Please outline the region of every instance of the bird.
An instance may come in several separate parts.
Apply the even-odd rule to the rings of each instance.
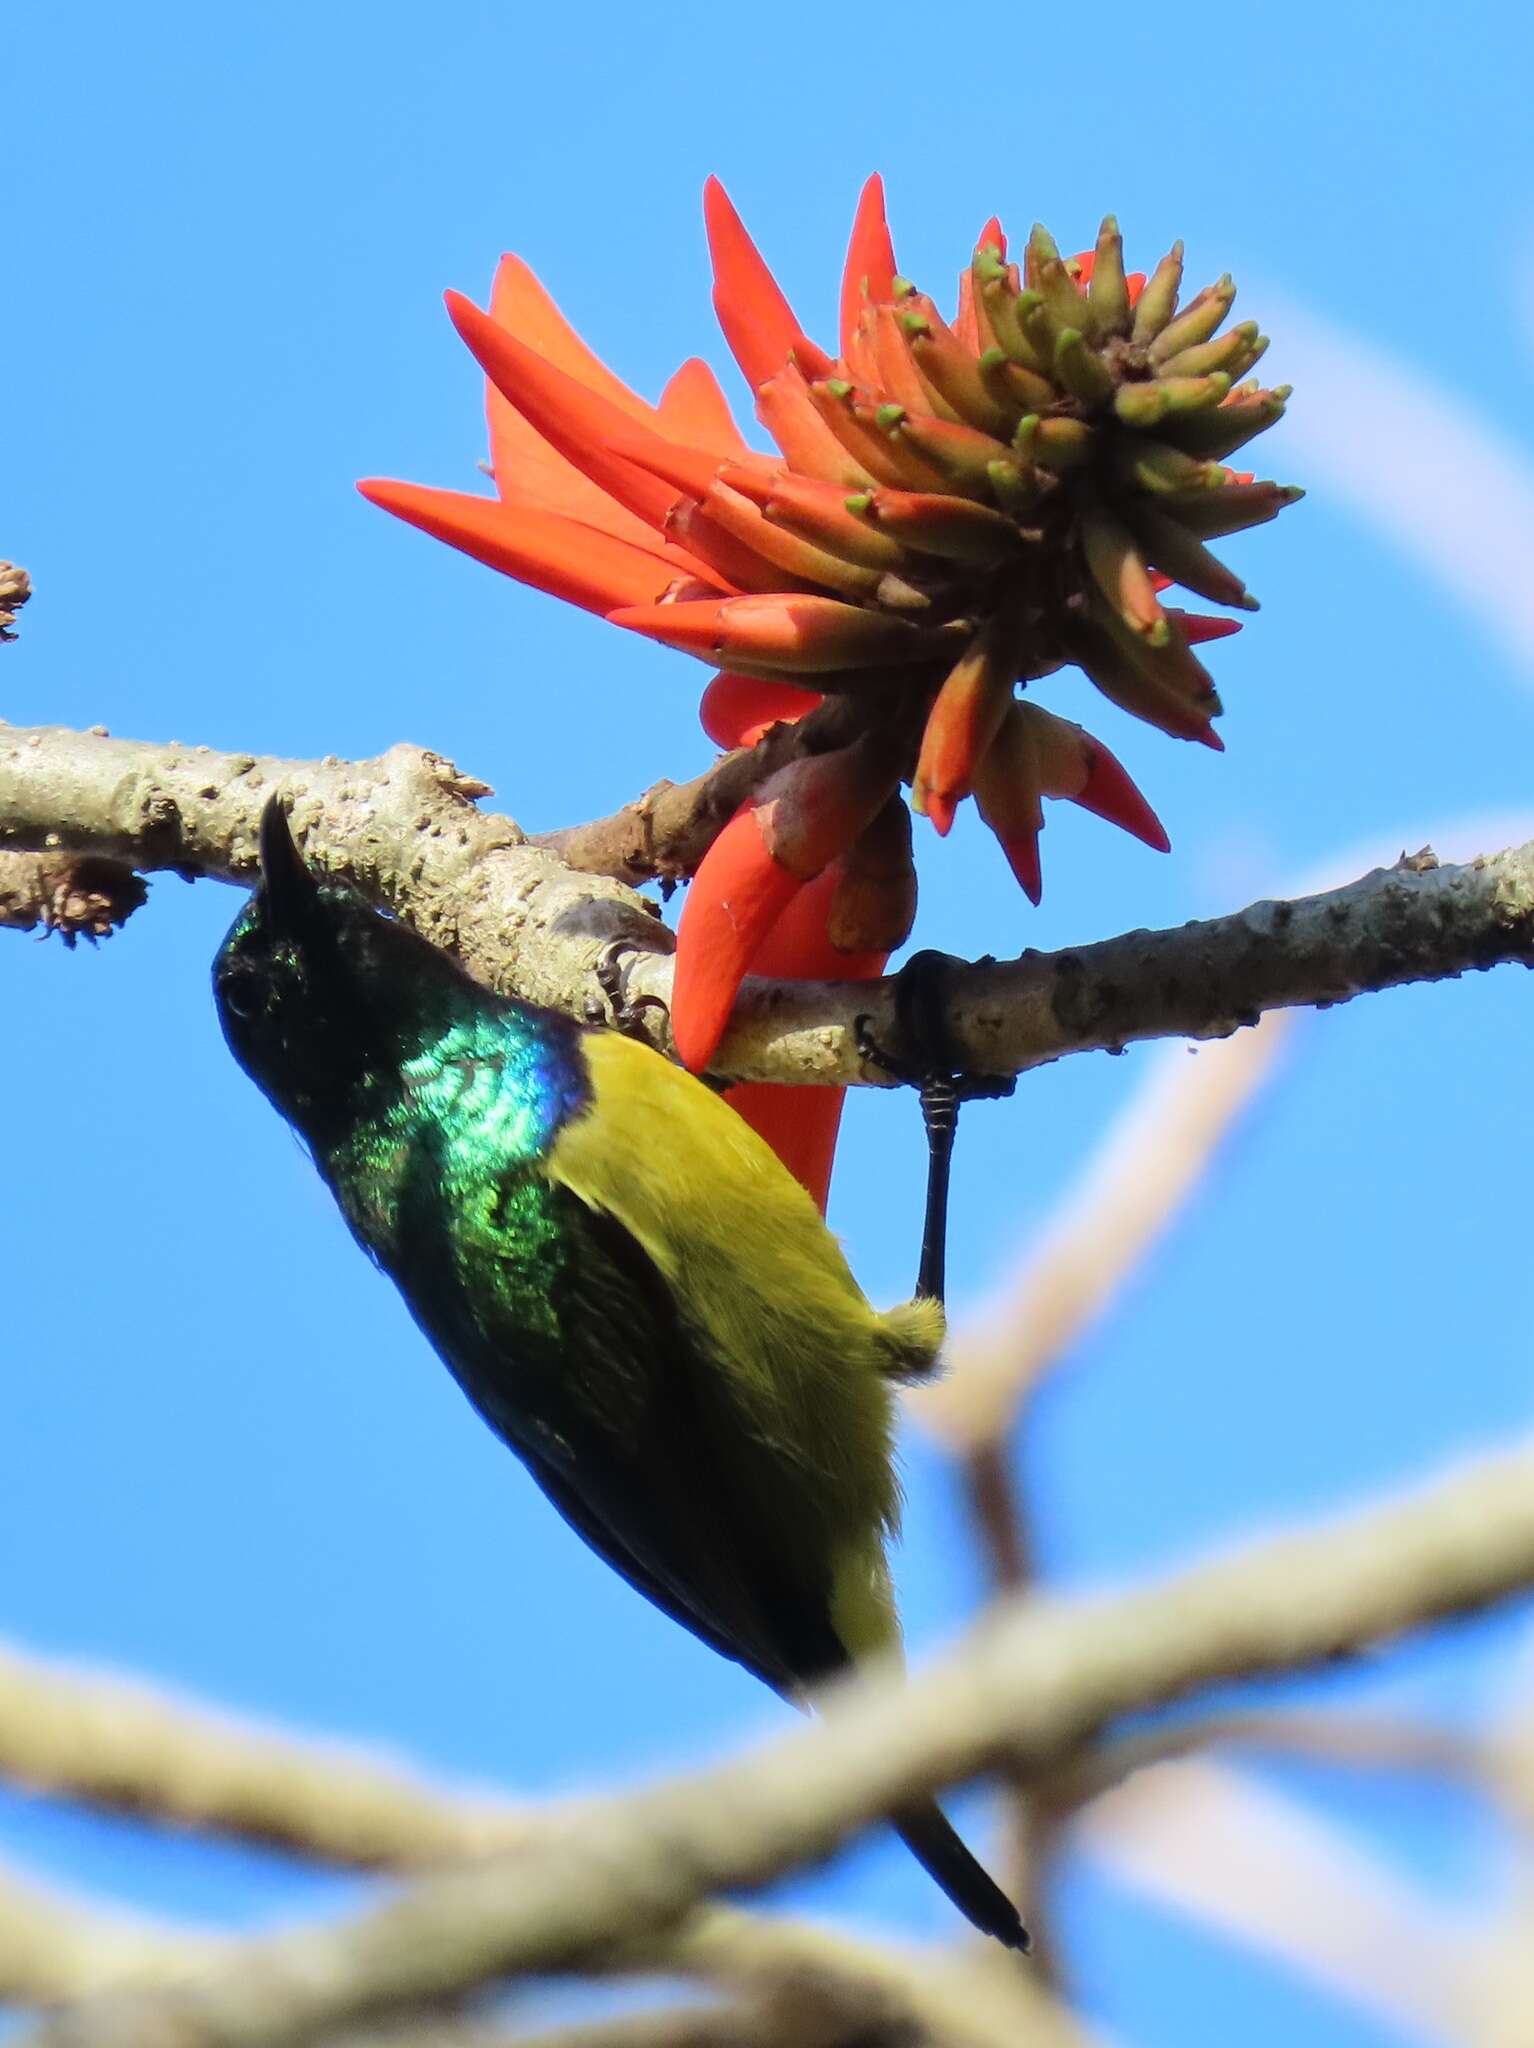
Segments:
[[[587,1544],[655,1607],[800,1708],[826,1680],[868,1659],[898,1657],[900,1637],[887,1557],[901,1509],[893,1449],[895,1387],[934,1370],[944,1335],[940,1304],[920,1298],[880,1313],[870,1305],[812,1198],[723,1097],[635,1037],[494,992],[472,979],[447,953],[301,858],[280,792],[267,800],[259,824],[259,877],[215,958],[213,995],[233,1057],[298,1134],[360,1246],[386,1275],[473,1407]],[[892,1817],[902,1839],[970,1923],[1016,1951],[1029,1946],[1018,1912],[931,1799],[912,1800]]]

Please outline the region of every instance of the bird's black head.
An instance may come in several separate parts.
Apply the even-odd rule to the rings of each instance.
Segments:
[[[264,808],[260,828],[260,881],[228,933],[214,963],[214,993],[223,1033],[235,1058],[284,1116],[314,1139],[355,1113],[362,1096],[384,1086],[424,1036],[475,993],[472,983],[436,948],[370,905],[349,885],[316,877],[305,865],[292,836],[283,804],[275,795]]]

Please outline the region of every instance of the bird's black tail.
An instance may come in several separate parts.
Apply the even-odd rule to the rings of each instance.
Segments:
[[[974,1857],[934,1801],[901,1809],[893,1818],[898,1835],[956,1907],[979,1930],[1020,1953],[1029,1950],[1030,1938],[1014,1905]]]

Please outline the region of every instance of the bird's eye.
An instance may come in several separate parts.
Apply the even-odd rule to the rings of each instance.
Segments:
[[[262,990],[253,980],[236,980],[230,982],[223,991],[223,1000],[226,1008],[237,1017],[247,1020],[254,1018],[263,1009]]]

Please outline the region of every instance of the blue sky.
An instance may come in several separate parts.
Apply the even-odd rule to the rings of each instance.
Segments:
[[[972,823],[922,848],[921,940],[968,953],[1064,944],[1236,906],[1352,848],[1359,867],[1473,819],[1533,811],[1534,631],[1523,565],[1534,534],[1534,156],[1525,111],[1530,31],[1512,6],[1397,9],[1387,38],[1364,9],[1258,6],[1210,23],[1125,6],[948,20],[913,4],[816,22],[803,12],[279,5],[256,10],[35,8],[8,29],[4,553],[29,565],[40,593],[0,665],[0,715],[283,753],[363,755],[406,737],[450,753],[531,830],[589,815],[705,763],[696,666],[511,585],[366,507],[351,484],[371,472],[470,488],[483,450],[479,380],[439,304],[447,284],[482,295],[503,247],[526,256],[594,347],[647,395],[697,352],[743,397],[712,324],[698,201],[706,174],[722,175],[812,332],[830,334],[844,238],[862,177],[884,170],[901,267],[943,298],[987,215],[1082,246],[1111,207],[1144,267],[1179,233],[1198,281],[1231,268],[1297,399],[1264,451],[1272,474],[1311,486],[1305,506],[1232,547],[1265,610],[1219,657],[1226,757],[1132,728],[1066,677],[1051,703],[1094,721],[1167,818],[1176,850],[1162,859],[1079,813],[1050,818],[1044,907],[1031,912]],[[235,895],[163,879],[129,933],[98,953],[0,943],[10,1161],[0,1199],[8,1307],[0,1387],[0,1630],[41,1650],[129,1667],[253,1712],[387,1743],[444,1772],[545,1792],[658,1769],[771,1724],[772,1703],[649,1611],[583,1552],[467,1410],[385,1286],[357,1255],[293,1141],[226,1058],[205,978]],[[1509,970],[1312,1019],[1176,1230],[1045,1396],[1025,1461],[1048,1572],[1069,1584],[1130,1575],[1415,1473],[1528,1422],[1534,1278],[1514,1228],[1528,1187],[1527,985]],[[1081,1856],[1058,1906],[1074,1978],[1090,2011],[1145,2048],[1224,2037],[1365,2044],[1407,2038]],[[1157,1055],[1047,1069],[963,1129],[951,1267],[960,1309],[1008,1272]],[[0,1853],[144,1903],[251,1925],[347,1889],[256,1855],[161,1838],[0,1797]],[[1502,1851],[1484,1819],[1447,1795],[1289,1771],[1270,1782],[1455,1911],[1496,1891]],[[920,1196],[916,1109],[888,1098],[852,1104],[832,1216],[875,1299],[910,1285]],[[1469,1627],[1320,1689],[1459,1719],[1494,1710],[1519,1664],[1521,1617]],[[951,1474],[914,1430],[900,1587],[918,1652],[960,1626],[978,1591]],[[944,1932],[947,1909],[894,1849],[871,1844],[787,1897],[868,1923]]]

